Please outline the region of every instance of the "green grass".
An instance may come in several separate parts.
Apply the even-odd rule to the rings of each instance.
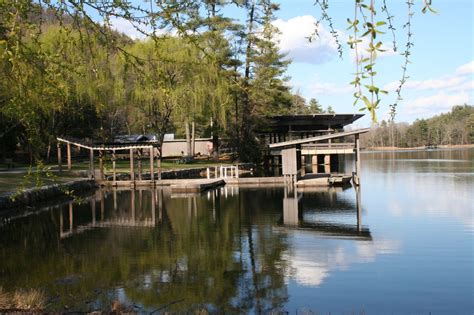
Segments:
[[[48,185],[56,183],[61,183],[73,180],[73,179],[82,178],[77,172],[80,171],[87,171],[89,168],[89,163],[85,161],[81,162],[72,161],[72,172],[67,172],[67,164],[62,164],[63,172],[58,172],[57,164],[50,164],[44,167],[50,169],[50,176],[43,172],[38,177],[38,183],[34,175],[26,176],[28,172],[28,165],[15,165],[15,169],[2,169],[0,172],[0,195],[15,192],[22,188],[25,189]],[[162,162],[162,170],[173,170],[194,168],[207,167],[213,167],[221,165],[228,165],[233,164],[228,162],[215,162],[211,160],[197,160],[190,163],[177,163],[173,161],[166,160]],[[118,160],[116,164],[117,173],[130,173],[130,165],[128,160]],[[107,160],[104,167],[106,175],[112,175],[112,162]],[[149,172],[149,158],[142,160],[142,173]],[[99,168],[99,163],[96,159],[94,166],[97,172]],[[137,161],[135,161],[135,171],[137,171]],[[156,162],[155,163],[155,172],[157,171]],[[33,167],[34,172],[37,167]]]

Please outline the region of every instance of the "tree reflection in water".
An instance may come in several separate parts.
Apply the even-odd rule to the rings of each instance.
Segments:
[[[371,242],[370,232],[360,222],[361,207],[343,200],[337,200],[337,190],[328,190],[295,192],[292,200],[283,188],[251,188],[225,187],[202,194],[173,195],[165,189],[123,190],[99,190],[85,202],[62,204],[40,210],[29,215],[16,217],[0,227],[2,259],[0,263],[0,285],[7,289],[26,288],[43,288],[50,297],[49,310],[73,309],[78,311],[109,310],[115,300],[135,310],[190,310],[203,309],[222,312],[252,311],[257,312],[284,309],[289,299],[288,280],[295,275],[295,262],[300,255],[291,234],[281,229],[303,230],[332,237],[352,238]],[[314,220],[313,215],[339,214],[348,212],[357,223],[352,225]]]

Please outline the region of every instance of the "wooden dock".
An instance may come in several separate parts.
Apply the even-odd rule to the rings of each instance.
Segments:
[[[187,180],[175,180],[176,183],[170,184],[171,192],[175,193],[202,192],[209,189],[225,185],[225,181],[222,179],[189,179]]]

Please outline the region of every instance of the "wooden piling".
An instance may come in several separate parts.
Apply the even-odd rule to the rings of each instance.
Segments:
[[[105,179],[104,168],[104,153],[101,149],[99,152],[99,162],[100,176],[100,180],[104,180]]]
[[[134,164],[134,156],[133,149],[130,149],[129,160],[130,158],[130,178],[133,183],[135,181]]]
[[[93,149],[90,149],[90,177],[91,179],[95,179],[95,175],[94,162],[94,156]]]
[[[59,141],[57,144],[57,150],[58,166],[59,172],[62,172],[62,165],[61,148]]]
[[[138,180],[141,181],[142,179],[142,153],[141,149],[138,149],[137,152],[138,166],[137,164],[138,176]]]
[[[67,143],[67,159],[68,171],[71,171],[72,167],[71,149],[71,147],[70,143]]]
[[[154,148],[152,147],[150,147],[150,153],[149,151],[150,157],[150,180],[151,178],[153,185],[155,180],[154,175]]]
[[[115,187],[116,183],[116,159],[115,150],[113,150],[112,155],[112,160],[113,176],[113,184]]]
[[[355,169],[356,167],[355,173],[356,177],[355,183],[356,185],[360,185],[360,181],[359,180],[361,167],[360,160],[360,143],[359,134],[356,134],[355,137],[355,142],[356,158],[356,162]]]

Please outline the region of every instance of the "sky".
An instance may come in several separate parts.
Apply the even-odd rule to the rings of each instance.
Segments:
[[[396,122],[412,122],[418,118],[426,118],[447,112],[455,105],[474,104],[474,47],[473,0],[433,0],[433,8],[437,9],[437,14],[429,13],[421,14],[423,0],[414,0],[412,27],[414,45],[407,72],[409,78],[402,91],[403,100],[398,103]],[[326,23],[320,26],[318,39],[310,43],[307,38],[314,30],[314,24],[321,14],[313,0],[282,0],[276,2],[280,4],[280,10],[276,12],[274,24],[282,32],[278,37],[280,50],[293,60],[287,72],[291,78],[289,83],[294,92],[298,92],[307,99],[315,98],[326,108],[330,105],[338,113],[358,113],[361,106],[353,106],[353,89],[350,85],[355,71],[354,55],[347,46],[346,41],[351,31],[347,31],[347,18],[353,19],[354,4],[353,0],[329,0],[329,14],[332,18],[344,49],[342,60],[339,56],[335,42]],[[397,52],[393,52],[392,37],[390,31],[379,37],[387,51],[377,58],[376,74],[376,85],[390,92],[384,96],[377,113],[379,121],[388,119],[389,105],[395,102],[396,98],[395,90],[402,75],[402,66],[405,59],[400,55],[404,50],[406,39],[406,30],[402,27],[407,18],[407,8],[404,0],[385,0],[390,12],[394,17],[395,36],[398,48]],[[133,36],[133,31],[130,26],[117,21],[114,25],[118,30]],[[371,116],[367,114],[354,124],[360,127],[365,127],[371,124]],[[224,14],[239,20],[246,18],[238,10],[230,9]],[[384,20],[384,12],[378,12],[376,20]]]

